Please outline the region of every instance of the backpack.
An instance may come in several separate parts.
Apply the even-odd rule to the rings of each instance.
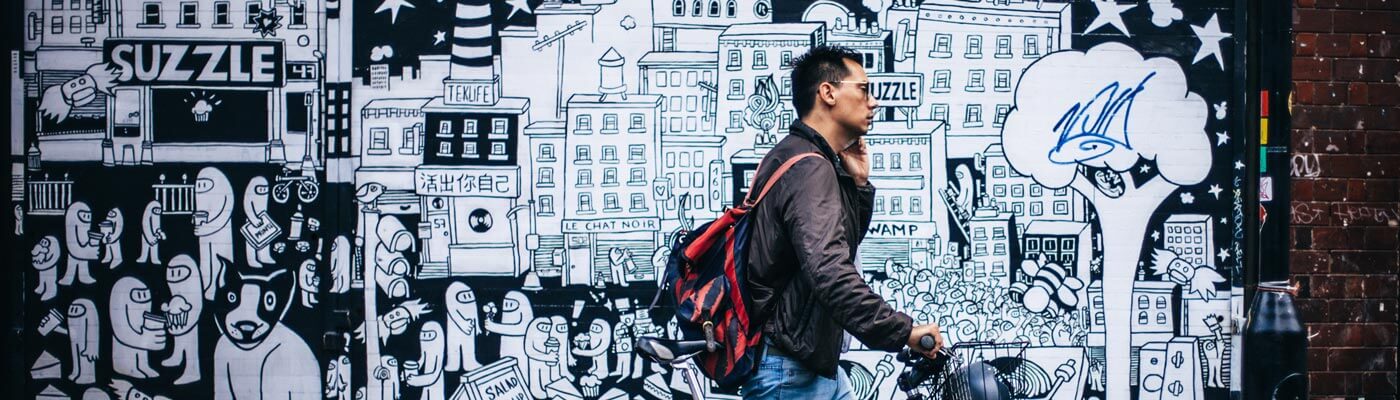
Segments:
[[[802,153],[789,159],[777,169],[754,199],[752,190],[742,204],[726,210],[720,217],[685,234],[673,246],[662,282],[652,303],[653,308],[663,292],[670,294],[675,306],[674,314],[683,342],[704,342],[704,348],[693,356],[702,373],[723,389],[732,390],[741,385],[758,366],[762,348],[762,321],[752,320],[746,306],[747,255],[752,221],[749,214],[787,170],[802,159],[820,155],[816,153]],[[756,187],[758,178],[756,174],[750,188]]]

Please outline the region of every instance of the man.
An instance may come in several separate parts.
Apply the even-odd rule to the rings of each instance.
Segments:
[[[768,153],[761,164],[755,188],[762,187],[777,168],[789,158],[812,151],[822,155],[797,161],[755,209],[749,263],[750,308],[766,318],[763,335],[767,343],[759,369],[742,387],[745,399],[801,398],[806,399],[852,399],[851,385],[837,367],[845,330],[874,350],[897,351],[907,345],[931,357],[942,343],[937,325],[914,326],[911,317],[893,309],[867,285],[854,263],[857,249],[870,222],[875,188],[868,182],[869,158],[862,136],[868,132],[877,103],[868,93],[868,78],[860,63],[861,55],[845,48],[821,46],[794,60],[792,75],[793,102],[800,119],[792,124],[789,135]],[[927,334],[939,341],[935,349],[921,349],[917,342]]]

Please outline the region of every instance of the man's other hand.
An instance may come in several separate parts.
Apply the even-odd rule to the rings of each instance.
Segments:
[[[934,358],[943,345],[943,340],[939,327],[935,324],[927,324],[913,327],[907,342],[908,347],[928,358]],[[920,339],[925,336],[930,336],[934,338],[935,344],[932,348],[926,348],[920,344]]]

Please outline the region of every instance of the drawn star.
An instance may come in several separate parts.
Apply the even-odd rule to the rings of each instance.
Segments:
[[[1199,27],[1194,25],[1191,26],[1201,44],[1193,60],[1193,64],[1201,61],[1208,57],[1215,57],[1217,62],[1222,70],[1224,69],[1223,54],[1220,46],[1223,41],[1231,37],[1231,34],[1221,32],[1219,25],[1218,14],[1216,14],[1203,26]]]
[[[1224,190],[1218,185],[1214,184],[1213,183],[1208,191],[1210,194],[1214,195],[1217,200],[1220,198],[1220,193]]]
[[[1222,224],[1228,223],[1227,222],[1226,218],[1222,217],[1219,219],[1219,223]]]
[[[376,15],[385,11],[389,11],[391,15],[391,25],[396,23],[397,15],[401,9],[405,7],[410,8],[417,8],[407,0],[383,0],[380,6],[375,10]]]
[[[436,31],[436,33],[432,36],[434,37],[434,41],[433,45],[437,45],[443,43],[445,40],[445,32],[443,31]]]
[[[1217,254],[1217,257],[1223,262],[1227,260],[1229,258],[1230,254],[1224,248],[1220,248]]]
[[[1237,160],[1235,163],[1235,169],[1240,169],[1240,170],[1244,169],[1245,165],[1243,162]]]
[[[1187,192],[1183,192],[1180,196],[1182,204],[1193,204],[1195,199],[1191,193]]]
[[[1151,235],[1151,236],[1153,239],[1155,241],[1160,239],[1160,232],[1154,230]]]
[[[1141,174],[1145,174],[1149,173],[1151,169],[1150,165],[1144,164],[1140,167],[1139,171]]]
[[[1229,136],[1227,132],[1222,131],[1218,133],[1217,138],[1217,145],[1222,146],[1229,142]]]
[[[271,36],[276,36],[276,30],[282,26],[279,22],[284,18],[276,14],[275,8],[268,8],[260,11],[258,15],[254,18],[255,25],[252,31],[259,34],[264,38]]]
[[[1125,24],[1122,19],[1122,13],[1137,6],[1137,4],[1124,5],[1112,0],[1106,1],[1094,1],[1093,3],[1098,12],[1097,16],[1091,23],[1085,32],[1091,32],[1098,28],[1106,25],[1110,25],[1121,32],[1126,36],[1131,36]]]
[[[523,11],[529,14],[533,14],[533,10],[529,6],[527,0],[506,0],[506,3],[512,7],[510,14],[508,14],[507,19],[513,18],[516,12]]]

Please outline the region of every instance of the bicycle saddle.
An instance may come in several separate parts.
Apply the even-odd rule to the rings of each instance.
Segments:
[[[696,340],[686,341],[663,339],[651,337],[639,337],[634,347],[641,352],[642,356],[653,362],[665,364],[671,364],[675,362],[683,361],[698,354],[709,350],[706,340]]]

